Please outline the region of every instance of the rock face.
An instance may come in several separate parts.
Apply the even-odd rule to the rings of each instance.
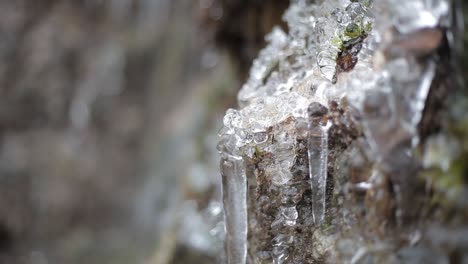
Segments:
[[[267,37],[269,44],[254,62],[247,81],[238,95],[239,110],[229,109],[226,113],[218,147],[221,157],[226,228],[226,257],[228,263],[447,263],[455,252],[460,259],[466,258],[460,247],[467,246],[453,240],[443,216],[453,207],[433,200],[450,191],[438,189],[432,180],[424,176],[431,166],[425,156],[433,154],[429,147],[435,134],[447,133],[448,126],[438,113],[445,113],[448,94],[456,90],[456,83],[449,73],[454,71],[453,57],[459,37],[455,3],[448,0],[428,1],[383,0],[374,2],[367,0],[331,0],[314,3],[304,0],[295,0],[283,16],[290,28],[287,34],[277,27]],[[429,241],[440,234],[445,234],[453,247],[443,250]],[[460,216],[457,228],[463,228],[464,218]],[[454,194],[451,202],[460,198]],[[465,210],[463,204],[456,210]],[[451,158],[445,168],[450,168]]]

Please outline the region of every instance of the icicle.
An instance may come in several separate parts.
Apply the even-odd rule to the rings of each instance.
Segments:
[[[414,104],[411,106],[414,114],[411,120],[411,124],[416,128],[421,121],[426,103],[427,97],[428,97],[430,88],[434,78],[436,69],[436,66],[434,62],[430,62],[427,67],[427,68],[423,74],[421,81],[417,90],[417,93],[414,100]],[[416,133],[412,140],[412,146],[415,147],[419,144],[419,137]]]
[[[243,158],[230,155],[225,155],[221,161],[221,165],[223,192],[223,199],[225,212],[226,234],[226,239],[225,241],[227,264],[242,264],[246,263],[247,249],[247,231],[248,227],[247,218],[247,183]]]
[[[309,129],[308,144],[309,174],[311,183],[312,195],[312,206],[313,220],[315,224],[320,224],[323,220],[325,216],[326,189],[327,173],[328,151],[328,130],[330,126],[330,121],[324,126],[321,124],[322,118],[328,111],[324,106],[318,103],[312,103],[309,107],[309,118],[308,131]]]

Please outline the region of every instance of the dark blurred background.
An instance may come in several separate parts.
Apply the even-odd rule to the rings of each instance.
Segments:
[[[223,230],[216,146],[217,134],[225,109],[235,105],[235,94],[247,76],[250,63],[264,44],[264,36],[276,25],[284,27],[280,17],[289,2],[284,0],[0,0],[0,263],[114,263],[219,263],[222,259]]]

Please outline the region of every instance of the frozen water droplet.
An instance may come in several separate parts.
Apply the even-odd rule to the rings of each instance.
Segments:
[[[346,7],[345,11],[350,15],[353,20],[360,15],[363,14],[364,11],[361,4],[356,2],[352,2]]]
[[[287,259],[289,255],[289,249],[294,240],[293,236],[288,235],[280,234],[273,238],[272,244],[273,248],[272,252],[273,258],[273,263],[275,264],[279,264],[284,263]]]
[[[238,110],[232,109],[228,109],[223,119],[223,123],[225,127],[232,128],[237,127],[237,128],[241,127],[242,122],[242,118],[240,113]]]
[[[267,132],[261,131],[262,132],[258,132],[254,133],[254,139],[255,143],[260,144],[265,143],[268,139],[268,134]]]
[[[275,164],[267,169],[267,173],[272,176],[271,177],[272,183],[275,185],[282,185],[286,184],[291,180],[292,176],[292,174],[290,170],[292,163],[292,162],[288,160],[285,160]]]
[[[293,207],[284,207],[279,210],[281,210],[281,214],[284,219],[284,224],[288,226],[294,226],[298,217],[298,213],[295,206],[291,206]]]

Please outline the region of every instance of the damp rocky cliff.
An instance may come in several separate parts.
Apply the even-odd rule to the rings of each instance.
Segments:
[[[289,30],[275,29],[265,37],[269,43],[254,61],[248,78],[238,95],[238,108],[227,110],[220,133],[219,149],[225,219],[225,262],[230,263],[464,263],[468,260],[466,235],[468,231],[468,162],[468,120],[466,116],[468,103],[464,81],[466,67],[463,16],[461,1],[345,0],[318,1],[294,0],[284,15]]]

